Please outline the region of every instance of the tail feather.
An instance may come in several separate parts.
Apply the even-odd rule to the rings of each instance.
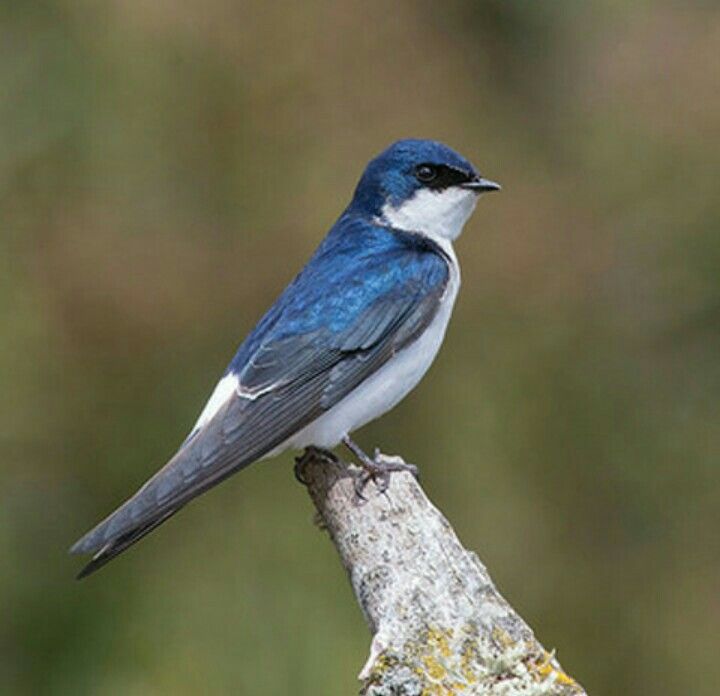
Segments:
[[[75,543],[70,549],[71,554],[94,554],[91,561],[85,566],[77,577],[81,579],[97,570],[138,541],[172,516],[193,499],[229,476],[238,469],[248,465],[253,460],[227,456],[223,460],[213,451],[214,459],[222,464],[215,469],[203,465],[206,460],[198,460],[193,442],[184,446],[169,463],[149,480],[128,500]]]
[[[95,553],[90,562],[85,565],[76,577],[78,581],[95,572],[115,557],[123,552],[177,512],[181,508],[177,507],[148,522],[122,534],[104,545]],[[82,541],[82,539],[70,549],[71,553],[84,553],[85,551],[82,547],[78,548]]]
[[[87,576],[124,551],[173,515],[193,499],[259,458],[287,438],[288,431],[258,427],[270,407],[275,408],[275,401],[251,401],[234,395],[203,428],[186,440],[169,462],[140,488],[134,495],[71,547],[70,552],[76,554],[94,554],[92,559],[80,573],[79,578]],[[257,412],[248,413],[251,408]]]

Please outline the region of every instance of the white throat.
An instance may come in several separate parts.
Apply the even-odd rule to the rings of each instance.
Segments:
[[[438,242],[451,242],[459,236],[465,224],[474,210],[478,197],[474,191],[455,186],[439,191],[424,189],[418,190],[411,198],[396,207],[387,202],[381,210],[384,221],[397,229],[421,233]]]

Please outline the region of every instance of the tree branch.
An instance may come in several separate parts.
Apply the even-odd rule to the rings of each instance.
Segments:
[[[373,636],[370,654],[359,676],[364,696],[408,696],[481,694],[491,696],[584,696],[584,690],[562,670],[553,653],[548,653],[535,638],[531,629],[500,595],[477,555],[463,548],[449,523],[430,501],[410,473],[393,473],[387,492],[381,494],[372,482],[365,488],[365,502],[356,498],[350,465],[323,460],[311,451],[299,460],[298,467],[321,519],[338,551]]]

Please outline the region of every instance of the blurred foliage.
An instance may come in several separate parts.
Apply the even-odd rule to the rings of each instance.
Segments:
[[[591,694],[715,694],[720,677],[717,653],[720,618],[720,493],[717,458],[720,451],[720,144],[720,8],[714,3],[495,0],[307,3],[29,0],[0,6],[0,372],[4,385],[0,409],[0,691],[4,694],[353,694],[370,639],[331,544],[312,526],[310,502],[291,476],[289,455],[253,468],[211,492],[91,580],[74,583],[78,562],[65,549],[161,466],[182,438],[238,342],[302,264],[346,202],[366,160],[399,136],[435,137],[457,147],[505,188],[482,202],[458,245],[465,283],[448,337],[434,370],[403,405],[358,436],[421,465],[426,488],[470,547],[479,552],[508,598]]]

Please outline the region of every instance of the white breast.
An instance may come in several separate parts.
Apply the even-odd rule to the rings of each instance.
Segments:
[[[425,235],[440,246],[449,260],[450,275],[447,287],[436,315],[422,335],[387,361],[383,366],[327,412],[285,441],[265,456],[270,457],[289,448],[303,448],[310,445],[328,448],[337,445],[343,437],[393,408],[415,387],[430,367],[442,343],[460,284],[459,266],[451,243],[460,233],[476,204],[477,194],[464,189],[453,188],[438,192],[422,190],[396,208],[388,204],[383,208],[379,223]],[[199,419],[193,432],[210,420],[224,403],[238,388],[237,377],[228,374],[219,384]]]
[[[419,338],[394,356],[377,371],[326,413],[290,438],[268,456],[273,455],[288,448],[301,448],[311,445],[328,448],[337,445],[344,435],[348,434],[384,414],[402,400],[418,383],[430,367],[442,343],[460,284],[459,267],[451,246],[447,243],[442,246],[450,258],[450,279],[439,309],[431,323]]]
[[[383,208],[379,222],[400,229],[424,234],[441,247],[449,259],[450,273],[449,283],[436,316],[422,335],[392,358],[381,368],[331,409],[288,440],[271,454],[275,454],[289,447],[300,448],[310,445],[332,447],[339,443],[343,436],[357,429],[391,409],[414,388],[430,367],[442,343],[460,284],[459,266],[451,243],[459,234],[476,206],[477,195],[470,190],[454,187],[441,191],[419,190],[413,197],[396,207],[388,203]]]

